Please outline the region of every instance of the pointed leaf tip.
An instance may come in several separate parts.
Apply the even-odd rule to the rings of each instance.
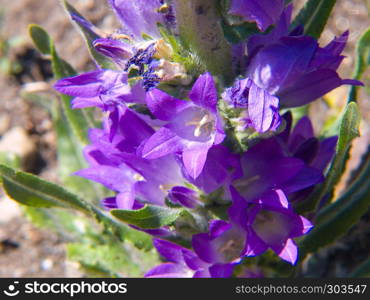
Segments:
[[[36,24],[30,24],[28,27],[28,31],[31,38],[33,42],[36,47],[42,54],[46,55],[50,55],[51,53],[51,40],[48,34],[45,29],[44,29],[40,26]]]
[[[121,210],[119,209],[111,210],[111,214],[119,220],[132,225],[145,229],[156,229],[173,223],[183,213],[183,209],[175,209],[159,206],[147,205],[143,208],[138,210]]]

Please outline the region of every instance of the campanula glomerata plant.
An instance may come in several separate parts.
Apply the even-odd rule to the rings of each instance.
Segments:
[[[347,30],[327,44],[322,44],[318,39],[336,1],[326,1],[325,10],[318,4],[325,1],[309,0],[293,19],[294,1],[274,0],[137,0],[108,0],[121,25],[112,33],[103,32],[88,21],[68,2],[64,0],[64,6],[71,19],[84,36],[96,67],[86,72],[77,72],[57,53],[52,40],[42,28],[36,25],[30,25],[30,34],[38,49],[51,59],[56,81],[53,88],[61,95],[52,112],[59,140],[69,137],[70,149],[77,153],[75,160],[62,159],[71,153],[59,150],[59,164],[67,164],[69,172],[61,180],[65,189],[29,174],[1,165],[1,174],[4,188],[13,199],[31,208],[33,218],[54,215],[54,222],[68,219],[71,226],[79,221],[79,226],[72,228],[73,241],[67,245],[68,254],[89,271],[94,270],[109,276],[189,277],[282,277],[299,273],[311,254],[341,238],[367,211],[370,203],[369,177],[370,165],[366,156],[360,170],[353,172],[351,182],[339,196],[333,191],[344,172],[351,143],[359,133],[360,114],[357,104],[362,75],[366,67],[363,50],[369,47],[369,32],[365,32],[358,43],[357,66],[353,78],[342,78],[337,70],[345,58],[342,53],[350,34]],[[309,105],[344,84],[350,91],[347,104],[335,120],[328,121],[320,133],[314,131],[308,112]],[[112,253],[118,258],[118,262],[111,259]]]

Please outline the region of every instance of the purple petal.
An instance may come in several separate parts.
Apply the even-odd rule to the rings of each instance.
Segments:
[[[249,118],[254,129],[262,133],[267,131],[271,129],[277,111],[279,107],[279,100],[277,97],[270,95],[266,90],[259,88],[254,82],[251,87],[249,92],[248,105],[248,110]]]
[[[299,216],[302,222],[302,230],[300,234],[296,236],[298,236],[306,234],[314,227],[312,223],[307,219],[302,216]]]
[[[91,23],[80,15],[74,14],[76,13],[71,13],[71,16],[72,20],[76,22],[80,26],[85,28],[83,29],[90,31],[90,33],[91,33],[97,37],[99,37],[99,36],[96,31],[96,27]]]
[[[106,210],[117,209],[116,197],[108,197],[101,200],[101,204],[104,209]]]
[[[316,168],[319,170],[323,171],[327,166],[331,160],[335,152],[336,145],[338,140],[338,137],[334,136],[336,137],[331,137],[324,140],[320,142],[319,150],[317,155],[313,161],[312,160],[311,166]]]
[[[295,107],[299,106],[304,105],[317,99],[323,96],[327,93],[343,84],[343,82],[335,71],[328,69],[319,70],[313,71],[302,76],[291,86],[278,93],[281,103],[285,107]]]
[[[232,199],[232,206],[228,209],[228,213],[230,221],[234,224],[238,224],[242,225],[241,227],[245,228],[245,214],[247,211],[248,204],[247,202],[238,192],[233,186],[230,186],[230,191]]]
[[[147,140],[142,150],[143,158],[149,159],[153,159],[161,157],[174,152],[181,151],[183,148],[183,140],[180,138],[173,132],[167,128],[163,127],[153,135]]]
[[[191,274],[186,266],[180,264],[168,263],[164,263],[162,264],[157,266],[147,272],[144,276],[144,277],[149,278],[184,278],[191,277]]]
[[[111,83],[109,86],[105,86],[103,92],[102,90],[101,96],[102,100],[107,104],[112,104],[116,105],[123,102],[130,103],[136,103],[145,104],[145,91],[141,81],[132,86],[127,83],[127,74],[122,72],[119,77],[117,77],[116,81]]]
[[[234,183],[241,195],[250,201],[259,197],[267,190],[273,188],[279,188],[286,182],[292,179],[301,171],[305,164],[299,159],[285,157],[287,158],[278,159],[264,162],[254,161],[250,159],[246,159],[245,162],[244,172],[245,172],[244,178],[235,183]]]
[[[152,181],[151,178],[146,178],[146,180],[144,181],[139,181],[135,183],[135,190],[137,194],[137,197],[148,203],[156,205],[163,206],[165,205],[165,200],[166,194],[160,187],[157,183]]]
[[[109,0],[110,4],[117,15],[123,26],[123,31],[134,36],[136,38],[140,40],[143,33],[147,34],[153,37],[158,37],[160,36],[159,32],[157,28],[157,23],[164,23],[162,14],[158,12],[158,9],[161,5],[161,1],[159,0]]]
[[[284,192],[280,189],[277,190],[269,191],[266,193],[259,199],[260,203],[266,205],[278,208],[287,208],[289,207],[289,203],[287,198]]]
[[[212,278],[228,278],[232,276],[235,265],[236,264],[213,264],[209,269],[210,274]]]
[[[120,112],[120,116],[117,117],[116,124],[120,140],[119,144],[117,146],[118,149],[123,152],[134,153],[142,142],[146,140],[153,135],[154,131],[145,121],[141,119],[139,115],[133,111],[126,109]],[[112,131],[112,128],[109,129]]]
[[[189,92],[189,97],[195,104],[215,113],[217,104],[218,98],[216,86],[212,76],[210,73],[206,73],[199,76],[199,77],[194,84],[190,93]]]
[[[118,194],[117,193],[116,200],[117,208],[120,209],[128,210],[132,210],[134,206],[135,200],[135,195],[132,190],[128,191],[125,191]]]
[[[279,42],[268,46],[259,51],[252,60],[248,70],[248,75],[254,82],[258,86],[265,89],[271,94],[275,95],[280,92],[283,88],[290,86],[301,76],[307,71],[310,62],[318,46],[317,41],[311,37],[305,36],[298,37],[284,37],[279,40]]]
[[[188,250],[184,251],[183,249],[183,257],[186,264],[189,268],[195,271],[201,269],[206,268],[208,264],[199,258],[193,251]]]
[[[128,157],[124,162],[136,171],[141,174],[146,178],[148,178],[148,181],[158,186],[175,186],[182,185],[184,181],[181,170],[180,166],[177,160],[174,155],[169,155],[159,158],[153,160],[149,160],[133,155],[132,157]]]
[[[211,239],[208,233],[202,233],[194,235],[193,234],[192,241],[192,245],[195,252],[202,260],[208,263],[213,263],[219,261],[219,254],[216,248],[213,244]]]
[[[206,268],[207,269],[202,269],[195,272],[193,276],[193,278],[209,278],[212,276],[209,274],[209,270]]]
[[[235,172],[240,169],[240,159],[238,155],[232,154],[228,148],[222,145],[217,145],[211,147],[207,155],[207,159],[202,172],[195,180],[190,177],[186,177],[189,181],[208,194],[227,184],[227,183],[232,177]]]
[[[71,104],[72,109],[78,109],[90,107],[99,107],[103,108],[104,107],[104,103],[101,101],[100,97],[96,96],[94,97],[85,98],[83,97],[76,97],[72,99]]]
[[[349,34],[348,30],[339,37],[335,37],[327,46],[323,48],[319,48],[310,64],[311,67],[316,68],[337,70],[337,69],[344,58],[344,56],[340,55],[344,49],[348,39]]]
[[[307,164],[310,164],[317,155],[317,154],[319,150],[319,142],[317,138],[310,138],[306,140],[296,149],[296,150],[293,154],[293,156],[302,160]]]
[[[291,258],[295,258],[293,249],[291,249],[292,241],[288,241],[292,238],[300,236],[303,234],[308,232],[312,226],[309,221],[296,214],[290,209],[274,207],[262,205],[260,207],[256,206],[250,209],[254,216],[253,219],[253,223],[250,230],[256,233],[261,240],[275,252],[280,255],[280,252],[287,260],[291,255]],[[289,248],[284,250],[286,244]],[[284,252],[286,250],[289,252]]]
[[[241,80],[239,79],[236,80],[231,88],[227,88],[223,94],[222,95],[223,99],[235,107],[242,108],[247,108],[248,106],[248,100],[249,90],[253,82],[251,79],[247,78]]]
[[[267,244],[260,238],[258,236],[253,230],[249,230],[247,238],[247,242],[244,250],[243,251],[244,255],[252,257],[260,255],[265,252],[268,248]]]
[[[169,261],[178,263],[182,263],[184,262],[183,257],[182,250],[188,250],[176,244],[165,240],[157,239],[153,239],[153,244],[155,248],[156,248],[160,255],[167,259]]]
[[[308,187],[312,186],[321,182],[325,179],[324,178],[321,171],[318,170],[310,167],[304,167],[297,175],[281,185],[281,188],[287,195],[297,191],[302,190]]]
[[[267,34],[259,34],[251,36],[248,40],[247,45],[248,50],[248,54],[251,55],[255,54],[258,49],[265,46],[275,43],[282,37],[288,35],[288,32],[290,24],[291,17],[293,9],[293,5],[288,5],[280,17],[278,22],[273,30]]]
[[[229,223],[225,221],[221,220],[212,220],[210,223],[209,234],[212,239],[214,239],[218,237],[224,233],[225,232],[231,229],[232,225]]]
[[[324,49],[328,51],[333,55],[340,55],[343,51],[345,47],[348,40],[349,35],[349,31],[348,30],[338,37],[335,37]]]
[[[75,175],[83,177],[97,182],[102,184],[108,188],[112,190],[121,192],[125,191],[130,190],[130,186],[135,182],[133,178],[135,174],[132,170],[127,167],[123,166],[119,168],[115,167],[105,166],[96,166],[81,170],[75,173]]]
[[[54,88],[61,93],[66,94],[72,96],[77,96],[87,98],[98,96],[101,90],[102,85],[101,81],[104,75],[107,74],[112,76],[116,76],[117,74],[111,71],[97,70],[99,71],[94,71],[71,77],[58,80],[55,84]]]
[[[162,91],[158,89],[153,89],[146,94],[146,102],[149,109],[154,116],[161,120],[167,121],[172,119],[176,114],[188,106],[189,102],[177,99]]]
[[[298,121],[291,134],[290,139],[290,145],[289,145],[292,152],[294,152],[297,147],[301,142],[303,140],[310,139],[308,138],[314,137],[314,132],[312,124],[310,120],[307,116],[304,116]],[[298,140],[301,139],[301,141]]]
[[[298,250],[296,245],[292,239],[288,239],[283,249],[279,252],[276,253],[280,256],[279,257],[293,265],[295,265],[296,262],[298,257]]]
[[[199,176],[202,171],[207,159],[207,155],[209,150],[213,143],[211,142],[205,143],[198,143],[194,142],[190,144],[187,148],[183,150],[182,157],[185,169],[191,178],[195,179]]]
[[[273,0],[275,1],[267,0],[232,0],[231,8],[229,12],[232,14],[238,15],[244,17],[246,21],[252,22],[256,22],[258,26],[261,31],[265,31],[269,26],[274,24],[279,18],[284,8],[284,0]]]
[[[175,203],[178,203],[184,206],[189,208],[193,208],[197,207],[200,203],[198,199],[198,193],[193,190],[186,187],[180,186],[174,186],[169,192],[168,196],[171,201]]]
[[[192,104],[192,105],[182,110],[176,115],[172,118],[171,122],[166,125],[167,128],[174,132],[178,136],[185,140],[189,141],[200,142],[204,143],[210,141],[210,140],[215,141],[216,133],[219,129],[216,124],[217,120],[216,116],[207,110],[200,107]]]
[[[132,50],[132,46],[129,45],[122,42],[121,41],[109,38],[101,38],[103,39],[98,39],[93,42],[93,45],[96,50],[106,56],[112,59],[119,66],[123,68],[124,68],[126,63],[129,58],[133,56]]]

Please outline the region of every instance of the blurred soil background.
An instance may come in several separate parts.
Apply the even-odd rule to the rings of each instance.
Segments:
[[[85,46],[77,31],[71,24],[58,0],[0,0],[0,152],[14,153],[21,158],[21,164],[23,169],[52,181],[59,182],[55,170],[56,165],[55,136],[49,114],[40,104],[22,98],[24,90],[35,88],[50,89],[52,76],[48,60],[39,55],[33,48],[27,32],[27,24],[36,23],[46,28],[54,40],[61,56],[66,59],[80,72],[94,69]],[[0,277],[72,277],[81,276],[74,265],[66,260],[61,238],[51,232],[38,229],[25,219],[18,205],[6,197],[0,189]],[[370,244],[370,217],[368,213],[338,244],[317,254],[318,263],[313,270],[321,276],[341,277],[350,272],[354,264],[369,256]],[[354,62],[354,46],[360,35],[370,24],[368,10],[370,0],[338,0],[334,13],[327,28],[322,37],[322,46],[349,28],[350,36],[345,52],[346,57],[340,70],[341,77],[350,78]],[[106,1],[98,0],[70,0],[72,4],[86,17],[103,30],[111,32],[119,26]],[[366,93],[362,92],[360,104],[363,117],[361,128],[361,137],[355,141],[347,173],[359,163],[361,155],[370,142],[370,99]],[[328,103],[333,106],[330,114],[339,115],[341,107],[345,102],[348,89],[344,87],[336,90],[327,97],[326,101],[317,101],[311,108],[315,129],[319,130],[323,120],[328,116]],[[293,1],[299,7],[305,1]],[[337,192],[346,184],[344,180]],[[33,82],[39,82],[39,85],[28,85]],[[370,80],[368,76],[367,85]]]

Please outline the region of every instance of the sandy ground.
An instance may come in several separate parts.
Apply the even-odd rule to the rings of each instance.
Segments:
[[[56,161],[55,146],[55,137],[49,115],[43,108],[27,101],[20,96],[20,87],[28,82],[50,80],[49,76],[44,76],[37,65],[41,58],[32,50],[32,45],[27,32],[27,26],[31,23],[38,24],[46,28],[55,41],[56,46],[61,56],[68,58],[69,62],[80,72],[93,68],[89,56],[82,39],[69,20],[58,0],[18,0],[14,1],[0,0],[3,25],[0,32],[2,38],[20,37],[23,41],[20,47],[13,49],[9,55],[10,59],[21,58],[25,71],[16,78],[9,78],[0,73],[0,136],[5,137],[8,132],[15,128],[24,130],[27,138],[13,147],[24,148],[28,144],[33,144],[35,150],[31,157],[26,157],[28,171],[32,172],[50,180],[57,181],[55,170]],[[25,219],[16,203],[6,198],[0,189],[0,266],[0,277],[56,277],[79,276],[72,264],[66,262],[64,248],[59,237],[49,231],[37,229]],[[90,20],[101,28],[111,30],[117,26],[116,19],[109,9],[105,1],[93,0],[78,0],[70,2]],[[51,69],[46,61],[40,62],[47,69]]]
[[[29,171],[54,181],[58,180],[55,173],[55,137],[48,114],[44,109],[19,97],[21,85],[27,82],[49,80],[48,73],[44,74],[33,62],[38,61],[48,70],[48,64],[29,49],[31,44],[27,35],[27,25],[31,23],[39,24],[46,28],[54,39],[58,50],[62,57],[67,58],[72,65],[81,72],[93,68],[81,38],[69,21],[57,0],[0,0],[0,6],[4,16],[0,34],[1,38],[20,37],[25,41],[20,47],[11,52],[11,58],[21,57],[25,65],[29,67],[17,80],[0,75],[0,136],[4,137],[13,128],[23,128],[26,132],[29,143],[33,143],[35,149],[27,167]],[[37,229],[24,218],[18,206],[12,201],[3,196],[0,191],[0,247],[0,277],[55,277],[78,276],[74,267],[66,261],[61,239],[52,233],[44,230]],[[322,36],[323,45],[348,28],[351,32],[349,43],[345,51],[346,58],[340,71],[344,77],[350,77],[354,54],[354,44],[359,36],[370,23],[366,7],[366,0],[339,0],[328,28]],[[362,250],[354,251],[351,243],[362,244],[362,248],[368,249],[369,233],[369,223],[367,219],[351,232],[352,239],[346,238],[341,242],[342,248],[323,254],[334,262],[338,259],[342,261],[332,266],[329,261],[322,272],[323,276],[335,276],[349,269],[345,262],[352,261],[354,252],[359,257],[364,254]],[[94,24],[107,31],[117,28],[117,22],[104,0],[70,0]],[[369,97],[363,93],[360,104],[364,119],[361,126],[362,137],[356,140],[349,169],[357,165],[361,154],[370,140],[370,104]],[[340,102],[345,100],[346,87],[335,91],[332,96]],[[313,107],[313,116],[318,110],[326,109],[319,103]],[[319,118],[315,124],[316,130],[320,122]],[[293,1],[301,3],[305,1]]]

